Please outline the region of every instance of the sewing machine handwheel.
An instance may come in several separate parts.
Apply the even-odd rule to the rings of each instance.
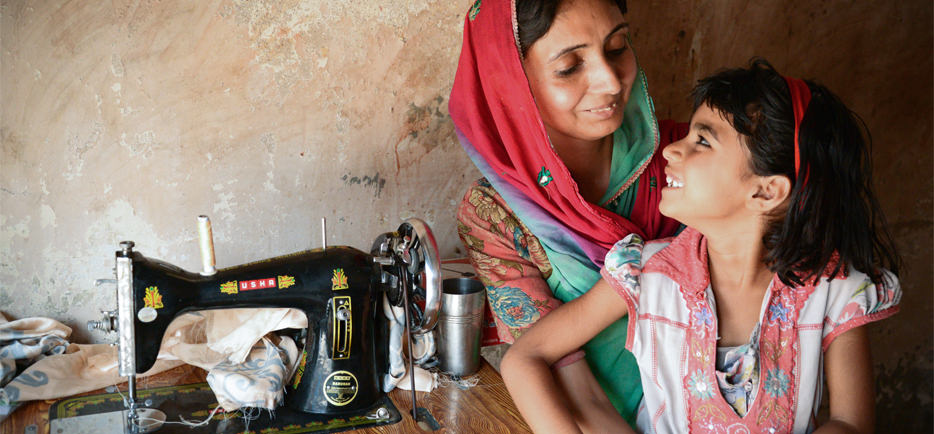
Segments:
[[[399,228],[398,233],[411,236],[412,242],[410,253],[411,260],[406,271],[410,274],[413,299],[424,297],[425,306],[418,324],[412,324],[412,332],[417,334],[427,332],[433,329],[438,321],[441,304],[441,283],[440,262],[438,250],[434,236],[427,224],[420,219],[412,218],[405,221]]]
[[[390,289],[388,295],[390,303],[399,307],[403,304],[402,283],[406,284],[413,313],[409,324],[411,332],[418,334],[427,332],[433,329],[437,322],[441,304],[441,292],[440,261],[436,241],[428,225],[422,220],[413,218],[405,221],[396,232],[384,234],[375,240],[371,253],[376,256],[393,258],[392,274],[400,273],[399,285]],[[421,300],[424,300],[424,310],[419,305]]]

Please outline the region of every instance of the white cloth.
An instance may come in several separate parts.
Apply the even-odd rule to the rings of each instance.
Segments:
[[[158,359],[152,369],[138,376],[143,377],[164,371],[186,363],[208,370],[209,381],[219,401],[227,411],[246,406],[273,408],[282,400],[285,383],[294,369],[298,353],[295,342],[270,335],[273,331],[286,328],[303,328],[308,325],[304,313],[293,309],[228,309],[204,311],[182,315],[170,324],[164,336]],[[59,398],[124,382],[117,369],[117,347],[104,344],[86,345],[66,343],[52,347],[53,355],[39,359],[0,389],[0,419],[19,403],[30,400]],[[0,354],[18,355],[27,353],[24,348],[50,342],[53,337],[62,341],[70,335],[71,329],[54,320],[46,318],[32,318],[9,322],[0,316]],[[236,380],[248,377],[263,387],[234,387]],[[4,377],[9,362],[2,362]]]
[[[384,293],[383,298],[383,311],[390,323],[389,340],[389,369],[383,381],[383,391],[387,393],[397,387],[403,390],[411,390],[411,381],[408,376],[406,363],[403,350],[405,333],[404,308],[391,305]],[[430,332],[419,335],[413,335],[413,366],[415,374],[415,391],[429,392],[438,386],[438,374],[430,372],[418,365],[430,359],[435,353],[434,334]]]
[[[757,421],[742,420],[728,407],[716,401],[721,399],[715,380],[688,366],[692,358],[704,359],[706,347],[700,345],[698,323],[702,320],[716,331],[716,316],[699,315],[698,306],[689,307],[687,293],[698,290],[706,293],[707,307],[713,296],[707,272],[706,244],[700,241],[699,234],[688,228],[678,238],[648,243],[641,254],[641,271],[637,244],[629,242],[628,237],[613,247],[607,255],[602,275],[627,303],[629,310],[629,326],[627,346],[637,358],[645,397],[638,413],[637,427],[642,432],[690,432],[689,425],[697,418],[709,417],[716,412],[722,422],[693,427],[700,431],[715,432],[746,429]],[[821,399],[823,376],[823,353],[837,336],[855,327],[887,317],[897,312],[901,294],[896,277],[887,274],[889,285],[873,285],[865,274],[850,269],[845,278],[821,279],[797,312],[790,345],[776,345],[763,335],[760,341],[760,354],[778,354],[778,349],[797,352],[795,366],[778,365],[777,376],[764,371],[760,380],[761,390],[752,405],[754,409],[774,403],[774,397],[794,393],[795,407],[789,410],[786,421],[794,432],[809,432]],[[782,317],[794,318],[793,313],[779,307],[760,312],[760,323],[777,323]],[[776,279],[766,293],[766,301],[785,296],[785,292],[776,292]],[[691,402],[696,402],[694,414],[688,414]],[[778,417],[774,410],[765,418]],[[769,431],[762,426],[751,431]]]

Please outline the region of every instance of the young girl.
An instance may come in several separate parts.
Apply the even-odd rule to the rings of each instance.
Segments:
[[[502,360],[502,373],[510,392],[529,425],[537,432],[576,432],[581,426],[562,403],[562,392],[552,378],[550,366],[622,316],[629,315],[627,345],[638,361],[645,395],[636,421],[639,432],[762,432],[766,433],[809,432],[818,429],[815,418],[826,379],[830,419],[819,427],[820,432],[872,432],[874,399],[867,334],[863,325],[895,314],[901,293],[896,279],[898,260],[871,188],[870,160],[858,120],[839,100],[822,85],[781,76],[765,61],[757,60],[747,69],[727,70],[701,81],[694,90],[695,110],[687,137],[665,148],[667,186],[663,189],[660,212],[689,226],[678,236],[642,245],[641,239],[629,235],[608,252],[600,280],[594,288],[541,320],[517,341]],[[606,429],[618,432],[630,429],[625,426]]]

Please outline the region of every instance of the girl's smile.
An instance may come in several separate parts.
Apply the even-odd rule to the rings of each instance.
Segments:
[[[684,186],[682,182],[679,181],[675,178],[670,175],[666,175],[666,186],[672,188],[680,188]]]
[[[747,151],[741,141],[739,134],[723,116],[706,105],[698,107],[692,118],[689,133],[685,138],[664,148],[663,155],[668,161],[666,169],[666,185],[662,190],[662,198],[659,206],[661,213],[703,231],[704,223],[716,220],[725,221],[739,215],[746,206],[747,200],[754,195],[758,186],[757,177],[752,174]]]

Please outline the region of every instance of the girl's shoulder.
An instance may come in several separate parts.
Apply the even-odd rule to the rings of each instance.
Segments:
[[[835,305],[857,302],[865,304],[869,299],[876,305],[866,313],[872,313],[879,309],[896,306],[900,303],[902,291],[898,277],[887,270],[882,270],[882,280],[874,283],[869,275],[850,266],[833,278],[825,275],[815,284],[814,292],[811,296],[826,300],[827,307]]]
[[[850,267],[847,272],[832,279],[822,278],[808,297],[800,314],[801,318],[799,322],[804,323],[820,324],[823,331],[822,350],[826,350],[835,337],[853,328],[884,319],[898,312],[902,294],[898,278],[887,270],[883,270],[883,279],[879,282],[873,282],[867,274]]]

